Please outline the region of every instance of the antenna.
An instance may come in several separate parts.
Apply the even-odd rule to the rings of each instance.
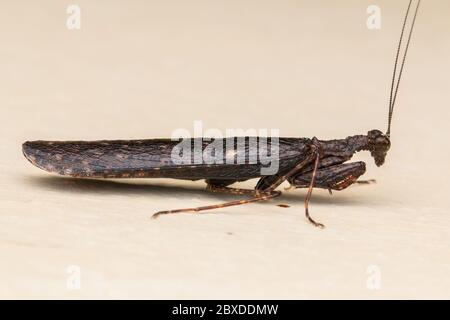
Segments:
[[[402,43],[404,34],[410,11],[413,0],[410,0],[404,20],[397,50],[392,81],[391,85],[389,106],[388,123],[388,128],[385,136],[390,137],[390,132],[393,113],[394,108],[403,71],[410,43],[411,38],[413,31],[417,15],[421,0],[418,0],[415,10],[408,37],[405,49],[400,68],[398,75],[397,74],[398,65],[400,53],[402,47]]]

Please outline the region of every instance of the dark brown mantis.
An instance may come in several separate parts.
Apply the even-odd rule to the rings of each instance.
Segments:
[[[399,59],[407,23],[414,0],[410,0],[404,20],[396,56],[390,94],[387,133],[373,129],[365,135],[357,135],[335,140],[320,140],[316,138],[277,138],[279,169],[275,174],[265,175],[260,172],[265,165],[259,160],[254,163],[247,162],[239,163],[227,161],[235,156],[234,152],[221,155],[221,161],[214,163],[205,161],[176,164],[173,159],[173,151],[179,142],[168,139],[81,141],[31,141],[23,143],[23,153],[30,162],[44,170],[78,178],[168,178],[188,180],[206,180],[207,190],[248,196],[246,199],[200,207],[155,212],[153,218],[164,214],[187,212],[197,212],[267,200],[280,196],[281,192],[276,189],[286,180],[294,188],[308,188],[305,200],[305,213],[308,220],[318,228],[324,225],[314,221],[309,214],[309,204],[314,187],[332,190],[342,190],[357,182],[359,177],[365,172],[365,162],[348,162],[355,153],[364,150],[369,151],[377,166],[382,166],[390,146],[390,132],[393,112],[411,38],[420,4],[419,0],[415,8],[401,64]],[[245,159],[249,159],[257,151],[250,145],[250,139],[258,144],[263,138],[249,137],[237,138],[233,137],[223,139],[214,139],[223,145],[243,139]],[[260,178],[254,190],[234,188],[228,187],[233,183],[254,178]],[[208,148],[209,144],[200,138],[189,140],[192,145],[200,145],[200,153]],[[269,149],[275,143],[272,139],[267,141]]]

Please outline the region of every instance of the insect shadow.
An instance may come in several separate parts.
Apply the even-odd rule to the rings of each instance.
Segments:
[[[26,178],[26,183],[34,185],[53,192],[82,193],[90,193],[103,196],[112,195],[122,195],[145,196],[151,194],[158,195],[165,195],[169,194],[174,195],[178,198],[189,199],[207,198],[214,199],[223,199],[234,198],[235,196],[227,194],[217,193],[212,193],[205,190],[202,184],[192,185],[193,184],[180,185],[173,185],[153,183],[137,183],[133,180],[126,181],[91,179],[79,179],[70,177],[48,176],[35,176]],[[321,193],[318,192],[316,202],[319,204],[332,204],[367,205],[368,198],[358,192],[358,197],[347,194],[340,194],[334,193],[331,197],[325,190]],[[284,193],[279,199],[275,199],[267,204],[278,205],[287,202],[295,204],[290,208],[293,209],[303,204],[305,191],[304,189],[299,189]],[[156,182],[153,178],[150,182]],[[365,188],[365,186],[359,186],[357,187]],[[199,191],[205,191],[200,194]]]

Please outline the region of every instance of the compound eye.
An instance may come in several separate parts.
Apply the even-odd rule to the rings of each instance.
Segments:
[[[390,145],[390,142],[386,137],[382,136],[381,136],[376,138],[375,143],[379,145]]]

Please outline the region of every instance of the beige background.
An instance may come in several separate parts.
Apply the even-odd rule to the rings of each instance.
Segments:
[[[304,190],[293,191],[274,202],[218,210],[212,214],[170,216],[154,221],[149,218],[156,210],[216,203],[233,197],[204,193],[204,184],[163,180],[84,181],[55,177],[32,166],[21,155],[21,143],[26,140],[113,139],[168,137],[175,128],[192,129],[193,120],[202,120],[206,128],[280,128],[282,136],[340,138],[386,127],[388,90],[396,44],[407,1],[127,1],[3,1],[0,13],[0,261],[0,298],[450,298],[449,129],[450,22],[448,1],[423,0],[394,118],[391,149],[385,166],[377,169],[366,153],[356,156],[369,162],[365,178],[377,178],[377,185],[350,188],[331,197],[323,190],[315,191],[311,208],[313,216],[328,226],[322,231],[306,223],[303,212]],[[382,30],[372,32],[366,28],[366,7],[377,3],[382,9]],[[73,2],[81,6],[81,31],[69,31],[66,27],[66,7]],[[68,265],[81,267],[81,290],[69,290],[66,286]],[[374,265],[381,271],[381,290],[369,290],[367,268]],[[281,202],[292,205],[287,209],[275,206]],[[242,185],[252,187],[254,181]]]

